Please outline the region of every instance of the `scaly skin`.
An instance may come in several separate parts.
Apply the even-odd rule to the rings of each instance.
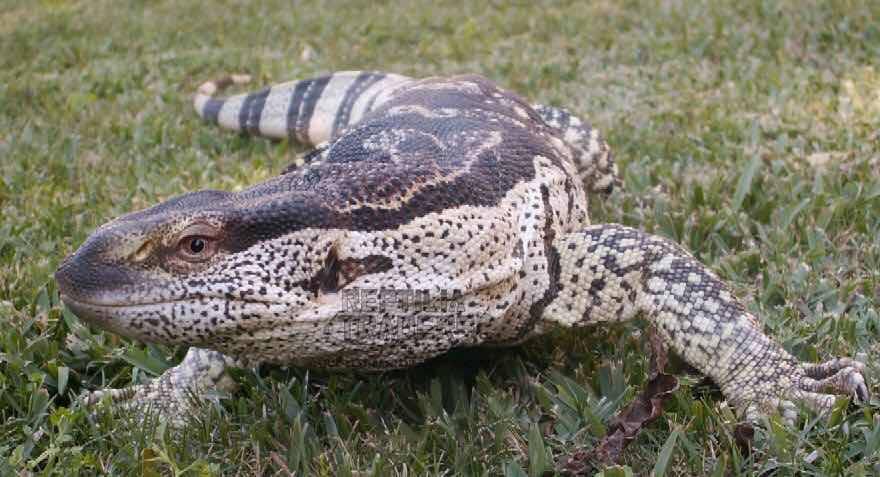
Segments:
[[[310,80],[281,84],[253,94],[217,99],[212,95],[223,86],[246,80],[243,76],[203,85],[194,99],[198,114],[224,127],[266,137],[294,139],[317,147],[295,169],[238,193],[202,190],[104,224],[55,273],[64,301],[79,317],[115,332],[146,341],[194,346],[184,361],[151,384],[109,394],[134,406],[150,405],[177,420],[191,413],[185,390],[199,392],[229,385],[222,372],[238,358],[311,367],[377,370],[410,366],[459,346],[512,345],[554,328],[627,320],[640,314],[653,324],[665,344],[721,386],[723,394],[750,419],[778,409],[788,421],[795,418],[796,402],[821,412],[831,406],[837,393],[868,398],[861,362],[838,358],[819,365],[800,363],[761,331],[760,326],[713,273],[671,241],[615,224],[589,224],[586,191],[607,193],[618,181],[608,148],[597,132],[562,109],[530,104],[477,76],[414,80],[382,73],[346,72]]]

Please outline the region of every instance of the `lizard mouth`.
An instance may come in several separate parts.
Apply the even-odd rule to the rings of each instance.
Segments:
[[[135,338],[139,337],[136,331],[125,325],[128,320],[128,315],[139,308],[144,310],[163,305],[163,303],[137,304],[105,303],[98,303],[87,301],[81,301],[70,296],[62,294],[61,299],[67,308],[81,320],[117,334]]]
[[[84,301],[62,294],[61,298],[66,307],[83,322],[97,327],[103,330],[129,338],[146,342],[173,344],[179,344],[181,340],[175,339],[175,332],[180,324],[174,315],[175,304],[180,301],[161,301],[146,303],[109,303],[90,301]]]
[[[121,303],[94,301],[77,299],[65,294],[61,294],[60,297],[63,302],[70,308],[77,307],[88,307],[98,309],[122,309],[134,307],[154,305],[159,305],[172,303],[163,301],[138,303]]]
[[[218,299],[212,309],[221,311],[212,311],[207,315],[202,314],[194,315],[187,305],[193,303],[188,299],[170,299],[162,301],[139,302],[99,301],[77,297],[61,293],[61,299],[67,308],[83,322],[112,333],[143,341],[156,343],[200,345],[206,335],[222,335],[230,333],[230,328],[219,325],[206,331],[206,323],[221,316],[224,308],[228,309],[231,302],[239,311],[242,305],[248,305],[263,309],[280,303],[275,302],[254,300],[236,300]]]
[[[128,310],[146,309],[170,305],[177,301],[173,299],[165,300],[138,301],[133,299],[131,294],[127,293],[80,294],[75,290],[69,291],[62,288],[60,292],[60,300],[79,317],[90,320],[93,316],[103,320],[110,315],[117,316]]]
[[[69,295],[61,294],[61,299],[64,304],[79,317],[91,321],[95,318],[105,324],[107,319],[119,317],[123,312],[154,309],[160,307],[173,305],[176,301],[161,301],[137,303],[105,302],[85,300],[74,298]]]

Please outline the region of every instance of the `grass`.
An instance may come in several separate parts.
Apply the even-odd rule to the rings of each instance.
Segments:
[[[865,358],[873,392],[877,395],[880,318],[880,4],[871,1],[731,2],[626,1],[509,3],[365,2],[146,2],[6,0],[0,12],[0,318],[0,474],[297,475],[542,475],[578,447],[592,445],[605,431],[609,416],[644,384],[647,364],[637,324],[550,336],[511,350],[457,352],[412,370],[372,376],[274,368],[236,372],[241,391],[206,407],[195,426],[180,431],[80,409],[73,400],[82,390],[122,386],[147,379],[181,359],[183,350],[141,344],[88,328],[60,306],[52,274],[59,261],[105,220],[181,193],[204,188],[237,189],[272,176],[302,150],[294,145],[243,138],[205,126],[191,111],[190,95],[202,80],[245,70],[265,84],[340,69],[380,69],[418,76],[465,72],[480,73],[537,101],[569,107],[605,132],[624,173],[624,188],[593,208],[594,220],[627,223],[680,241],[723,277],[763,320],[766,330],[799,358],[812,361],[842,355]],[[717,395],[687,377],[663,416],[628,449],[625,464],[637,473],[741,475],[867,475],[880,472],[880,402],[840,408],[827,420],[804,414],[796,428],[785,428],[772,418],[757,432],[752,453],[744,456],[733,443],[734,416]]]

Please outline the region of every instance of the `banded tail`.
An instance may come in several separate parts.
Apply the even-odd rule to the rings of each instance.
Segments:
[[[195,110],[203,118],[226,129],[244,132],[261,137],[280,139],[289,138],[303,144],[314,146],[336,137],[350,125],[357,123],[366,114],[386,101],[397,87],[411,80],[407,76],[378,72],[346,71],[310,79],[277,84],[256,92],[235,95],[216,99],[215,94],[230,86],[248,83],[251,78],[247,75],[232,75],[219,80],[206,82],[199,87],[193,99]]]

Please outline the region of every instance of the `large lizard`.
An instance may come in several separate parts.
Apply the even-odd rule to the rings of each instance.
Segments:
[[[189,193],[102,225],[55,273],[64,302],[80,318],[111,331],[143,341],[192,346],[183,361],[149,384],[91,394],[93,400],[107,394],[124,403],[153,406],[172,417],[185,417],[189,408],[188,393],[230,386],[224,369],[248,363],[267,362],[319,368],[378,370],[407,367],[457,347],[514,345],[551,329],[620,322],[644,315],[664,344],[716,383],[726,398],[750,419],[775,411],[791,422],[799,403],[819,412],[831,408],[838,393],[868,399],[862,363],[844,357],[819,364],[801,363],[763,332],[760,323],[714,274],[671,240],[617,224],[590,224],[587,211],[587,192],[601,198],[617,181],[612,155],[597,131],[562,109],[532,104],[478,76],[420,79],[376,72],[345,72],[276,85],[255,93],[215,98],[217,90],[248,78],[235,76],[202,85],[194,100],[198,114],[222,127],[270,138],[289,138],[316,148],[296,168],[240,192],[208,190]]]

